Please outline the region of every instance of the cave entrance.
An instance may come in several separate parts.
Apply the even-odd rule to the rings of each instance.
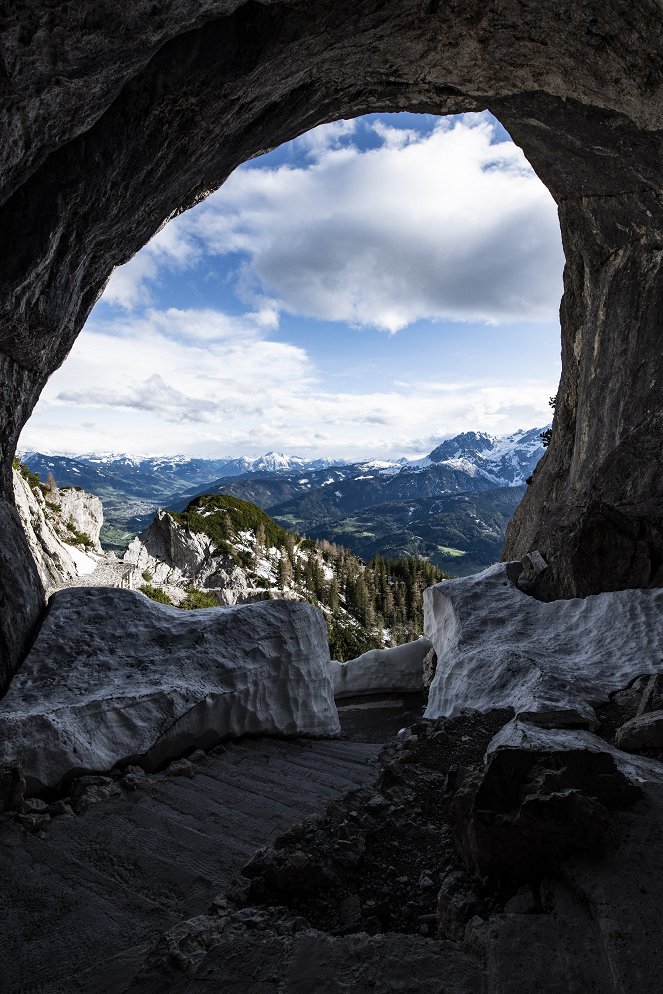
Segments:
[[[543,449],[539,435],[548,422],[559,373],[559,304],[563,258],[555,203],[499,121],[486,112],[441,118],[424,114],[377,114],[325,124],[239,167],[218,192],[165,226],[127,265],[117,268],[66,362],[51,378],[20,440],[29,468],[66,486],[82,486],[105,500],[104,545],[122,554],[135,534],[148,524],[157,505],[182,512],[192,497],[207,490],[251,500],[288,528],[347,547],[364,560],[414,554],[457,576],[475,572],[498,560],[508,520]],[[177,600],[176,565],[170,572],[150,559],[136,582]]]
[[[62,363],[114,267],[130,259],[166,220],[215,191],[239,164],[322,123],[369,113],[403,110],[449,114],[491,108],[522,149],[558,205],[566,262],[562,309],[562,375],[549,451],[509,529],[504,553],[514,559],[531,549],[542,550],[550,564],[541,596],[564,597],[651,583],[663,560],[661,477],[656,457],[661,435],[661,100],[657,78],[661,25],[648,8],[589,17],[584,5],[419,5],[405,13],[398,4],[310,6],[245,3],[225,11],[152,10],[136,16],[129,30],[110,31],[64,7],[47,27],[11,34],[7,136],[2,176],[2,230],[11,250],[3,254],[0,271],[5,289],[2,356],[2,549],[0,584],[3,602],[2,667],[6,676],[14,669],[43,611],[43,597],[12,507],[9,467],[19,434],[49,376]],[[47,66],[40,57],[45,30],[53,53]],[[604,17],[610,28],[596,33]]]

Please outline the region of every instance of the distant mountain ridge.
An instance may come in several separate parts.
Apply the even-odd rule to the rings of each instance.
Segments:
[[[533,428],[499,436],[467,431],[442,442],[423,459],[344,461],[324,458],[312,460],[273,451],[258,457],[207,459],[179,456],[136,457],[117,454],[90,454],[77,457],[25,452],[22,460],[45,479],[50,471],[60,486],[79,485],[103,499],[106,523],[102,537],[105,544],[120,549],[151,521],[158,506],[180,511],[200,494],[227,494],[256,504],[286,527],[319,536],[326,527],[335,534],[351,535],[359,512],[362,519],[375,518],[372,508],[460,494],[474,494],[506,488],[523,488],[545,450],[541,438],[542,428]],[[385,542],[405,548],[418,544],[410,531],[399,536],[383,536]],[[499,557],[503,527],[493,541],[493,561]],[[439,546],[459,548],[459,538]],[[391,522],[403,521],[403,515],[390,514]],[[499,507],[513,503],[502,496]],[[359,541],[349,546],[358,551]],[[503,522],[502,510],[496,520]],[[489,554],[484,550],[480,562]]]
[[[309,473],[331,468],[348,467],[384,475],[391,475],[398,472],[418,472],[432,464],[445,465],[472,475],[471,467],[497,486],[520,485],[525,482],[524,472],[531,473],[533,457],[539,458],[544,453],[540,435],[544,428],[534,428],[500,436],[471,432],[465,432],[444,441],[427,456],[418,460],[387,460],[371,459],[352,462],[338,458],[321,458],[311,459],[270,451],[258,457],[227,457],[215,459],[183,456],[134,456],[123,453],[56,454],[20,449],[19,456],[35,472],[46,474],[51,471],[64,486],[82,482],[75,477],[87,477],[98,482],[108,482],[110,478],[120,480],[125,484],[132,484],[137,496],[148,496],[156,486],[160,493],[165,483],[181,481],[193,484],[248,474],[290,475],[296,472]]]

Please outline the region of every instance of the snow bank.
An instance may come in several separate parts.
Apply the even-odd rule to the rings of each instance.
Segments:
[[[507,574],[520,564],[498,564],[478,574],[435,585],[424,592],[424,630],[434,647],[438,658],[436,674],[430,689],[426,717],[451,716],[465,709],[489,710],[511,706],[521,718],[540,725],[596,727],[597,719],[592,705],[606,700],[609,693],[624,687],[637,675],[663,671],[663,589],[632,590],[604,593],[585,598],[542,603],[519,591]]]
[[[336,698],[391,692],[414,692],[423,690],[423,661],[431,647],[430,641],[423,637],[413,642],[391,648],[371,650],[354,659],[343,664],[335,660],[331,662],[334,684],[334,694]]]
[[[57,786],[67,775],[80,770],[103,771],[130,757],[150,769],[194,746],[208,747],[224,738],[253,734],[335,737],[341,732],[334,700],[325,624],[320,612],[312,606],[292,601],[270,601],[243,606],[185,612],[152,602],[137,592],[108,588],[76,588],[57,592],[34,645],[0,705],[0,764],[21,764],[31,791]]]

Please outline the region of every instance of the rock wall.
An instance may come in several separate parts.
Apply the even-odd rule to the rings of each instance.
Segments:
[[[101,552],[100,534],[103,523],[103,505],[99,498],[80,489],[70,487],[61,489],[55,488],[49,496],[49,502],[59,507],[59,515],[65,523],[71,523],[78,532],[84,535],[88,539],[95,551]]]
[[[13,470],[13,487],[16,505],[31,555],[46,595],[66,581],[93,572],[97,564],[96,560],[79,547],[75,537],[68,527],[69,522],[75,520],[80,533],[88,537],[92,548],[101,551],[98,541],[99,530],[103,521],[103,513],[98,498],[80,491],[56,490],[48,494],[48,502],[38,487],[32,488],[20,472]],[[86,526],[90,526],[91,532],[86,531]]]
[[[43,605],[27,548],[17,541],[8,468],[16,440],[49,374],[63,361],[114,266],[127,261],[165,221],[216,189],[239,162],[325,121],[375,111],[460,112],[490,108],[519,143],[558,203],[567,263],[561,312],[563,368],[550,447],[507,537],[506,555],[516,558],[535,546],[550,564],[539,594],[550,598],[657,582],[663,556],[663,475],[660,470],[662,360],[659,340],[663,214],[660,186],[663,125],[663,24],[659,2],[526,0],[402,3],[223,0],[143,0],[122,6],[103,0],[81,13],[80,6],[21,0],[5,13],[3,63],[6,82],[0,101],[0,224],[7,250],[1,254],[0,366],[4,396],[0,409],[3,545],[15,543],[0,577],[2,679],[12,674]]]

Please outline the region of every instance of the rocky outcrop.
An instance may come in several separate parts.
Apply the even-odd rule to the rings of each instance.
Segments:
[[[89,540],[90,547],[96,551],[101,553],[100,534],[104,521],[102,501],[97,497],[79,488],[71,487],[62,488],[54,487],[49,494],[48,499],[51,504],[58,508],[58,513],[66,525],[71,525],[78,532]]]
[[[511,707],[520,718],[539,725],[595,727],[598,721],[594,706],[642,674],[663,672],[660,647],[663,642],[663,590],[629,590],[543,604],[521,591],[512,579],[518,576],[519,564],[498,564],[475,576],[444,582],[426,590],[424,600],[424,630],[435,649],[438,660],[436,674],[430,688],[427,717],[454,715],[467,708],[488,711],[498,707]]]
[[[124,562],[144,576],[149,575],[155,583],[170,588],[184,588],[192,584],[198,587],[214,590],[220,605],[228,606],[262,599],[266,594],[266,588],[256,583],[254,578],[234,561],[231,555],[220,554],[213,539],[203,532],[194,532],[183,527],[175,521],[169,512],[158,509],[153,522],[138,536],[133,539],[124,555]],[[177,595],[177,589],[167,591],[172,595]]]
[[[0,765],[21,767],[30,792],[58,787],[73,772],[110,770],[119,761],[133,759],[149,770],[195,746],[210,746],[222,740],[249,734],[336,736],[340,730],[334,700],[325,625],[320,612],[306,604],[273,601],[233,608],[186,612],[153,603],[137,592],[105,588],[78,588],[55,593],[48,614],[29,655],[0,705]]]
[[[5,26],[0,177],[1,229],[8,249],[1,255],[3,405],[0,414],[4,499],[11,501],[9,466],[19,433],[50,373],[63,361],[114,266],[127,261],[168,218],[200,200],[244,160],[325,121],[380,110],[444,113],[490,109],[511,133],[557,201],[567,263],[561,312],[563,365],[550,445],[508,533],[505,554],[515,559],[536,548],[550,565],[538,584],[543,597],[573,596],[656,583],[663,557],[663,476],[660,463],[663,371],[660,332],[663,217],[660,172],[663,137],[663,25],[657,0],[628,4],[614,0],[561,5],[553,0],[513,0],[495,5],[422,3],[406,8],[395,0],[380,4],[207,1],[99,5],[82,17],[76,5],[12,4]],[[23,641],[41,605],[37,586],[15,590],[14,571],[2,575],[5,620],[32,589],[32,601],[25,615]],[[4,635],[4,674],[16,667],[21,639]],[[21,570],[30,571],[28,550],[22,549]]]
[[[386,649],[371,650],[354,659],[341,663],[335,660],[331,662],[334,684],[334,696],[338,698],[395,692],[421,692],[424,687],[424,661],[431,648],[431,644],[427,638],[422,637],[414,642]]]
[[[32,487],[20,472],[13,470],[13,485],[16,504],[30,551],[44,589],[47,594],[67,581],[90,574],[95,570],[98,560],[87,552],[101,551],[99,533],[103,519],[101,501],[94,496],[72,489],[48,491],[47,498],[39,487]],[[85,546],[81,547],[81,538],[85,540]]]

